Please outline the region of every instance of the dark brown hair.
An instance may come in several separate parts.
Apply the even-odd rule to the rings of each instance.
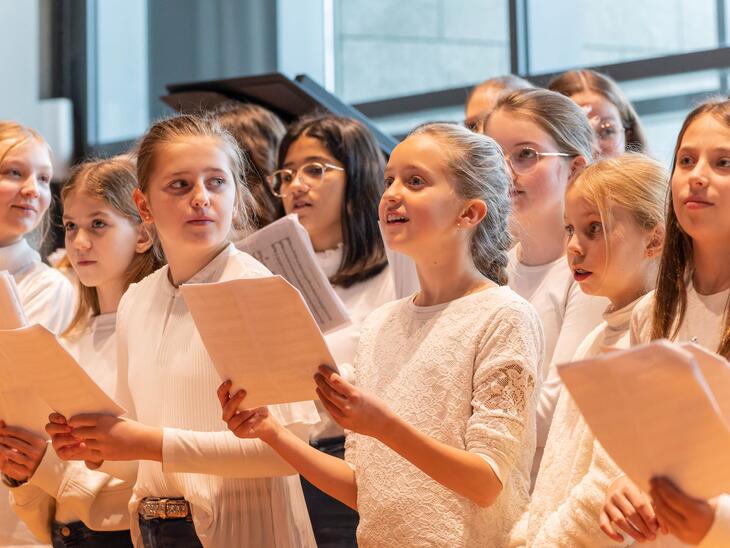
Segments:
[[[670,184],[667,211],[666,236],[659,269],[657,288],[655,294],[651,338],[675,338],[683,321],[687,306],[687,284],[694,270],[692,238],[682,229],[674,210]],[[677,156],[685,133],[691,124],[703,115],[711,115],[730,128],[730,100],[725,98],[716,98],[705,101],[690,112],[686,118],[679,133],[675,147],[671,175],[673,176],[676,169]],[[724,316],[724,324],[720,343],[717,352],[730,360],[730,299],[728,299]]]
[[[249,160],[246,180],[253,197],[252,221],[258,229],[283,216],[284,212],[281,202],[272,193],[265,179],[276,169],[276,156],[279,145],[286,131],[286,127],[279,117],[272,112],[258,105],[250,103],[234,103],[222,106],[215,113],[221,125],[236,139],[239,146],[247,155]]]
[[[327,114],[319,114],[300,119],[289,128],[281,143],[278,156],[278,167],[283,166],[290,146],[303,135],[317,139],[344,168],[346,180],[344,198],[341,207],[341,219],[343,239],[343,258],[338,270],[330,280],[332,284],[347,287],[375,276],[387,266],[385,250],[378,223],[378,207],[383,188],[384,159],[376,141],[366,126],[354,119]]]
[[[633,106],[615,81],[607,75],[591,70],[570,70],[553,79],[548,85],[548,89],[562,94],[569,97],[581,92],[588,91],[596,93],[604,97],[616,107],[619,113],[625,134],[625,151],[647,152],[647,142],[641,122]]]
[[[61,200],[64,205],[74,196],[82,193],[86,195],[103,201],[134,224],[138,225],[142,222],[132,196],[133,192],[137,185],[134,162],[128,157],[121,156],[113,158],[85,162],[76,166],[61,191]],[[67,336],[76,331],[80,332],[85,329],[90,318],[100,313],[98,294],[96,288],[79,284],[79,296],[77,309],[71,324],[62,335]],[[125,290],[130,284],[138,282],[164,264],[162,253],[157,245],[153,245],[148,251],[136,254],[125,272],[124,285]]]

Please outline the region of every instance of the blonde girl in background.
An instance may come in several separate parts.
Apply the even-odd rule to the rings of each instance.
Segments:
[[[631,333],[632,343],[637,344],[660,338],[694,342],[730,360],[730,100],[714,99],[701,104],[688,114],[678,136],[672,168],[670,191],[667,209],[666,238],[656,290],[638,304],[632,318]],[[708,501],[695,498],[683,492],[667,478],[654,478],[651,493],[645,494],[624,475],[609,487],[600,520],[601,529],[616,542],[627,536],[643,542],[656,536],[659,529],[688,544],[712,548],[730,546],[730,493]]]
[[[39,323],[55,333],[60,333],[68,326],[74,312],[74,291],[72,285],[62,274],[43,263],[39,254],[29,243],[29,239],[42,240],[48,225],[48,212],[52,199],[51,184],[53,173],[50,147],[42,136],[34,130],[12,121],[0,121],[0,270],[8,271],[14,278],[28,323]],[[36,545],[37,541],[13,513],[8,504],[8,494],[4,485],[0,490],[0,545]],[[27,475],[29,470],[24,468],[17,453],[0,439],[1,451],[0,462],[6,471],[5,484],[10,485]],[[13,435],[5,431],[4,435],[12,442]]]
[[[575,278],[585,294],[607,297],[611,303],[603,314],[604,322],[592,331],[580,345],[573,359],[586,359],[607,351],[629,347],[629,326],[632,312],[642,296],[654,288],[664,234],[665,202],[668,178],[665,169],[657,162],[640,154],[628,154],[612,159],[603,160],[586,168],[569,186],[566,197],[565,225],[568,236],[567,256]],[[562,387],[529,508],[513,541],[513,545],[536,547],[595,547],[616,545],[600,531],[597,519],[602,507],[606,488],[621,473],[591,433],[569,393]]]
[[[317,451],[284,429],[266,408],[235,412],[245,395],[242,391],[229,398],[229,383],[218,390],[226,421],[237,436],[261,438],[316,486],[360,512],[357,540],[360,547],[430,545],[450,548],[505,545],[513,525],[528,503],[529,469],[534,454],[536,386],[544,342],[535,309],[506,286],[508,204],[509,177],[502,153],[494,141],[454,124],[429,124],[419,127],[394,149],[385,171],[385,189],[378,208],[387,245],[415,260],[421,288],[415,295],[381,306],[365,320],[355,361],[356,386],[323,365],[316,377],[319,398],[332,417],[347,430],[346,462]]]
[[[87,162],[76,167],[61,192],[66,255],[79,281],[78,305],[73,321],[63,334],[62,342],[100,387],[110,394],[114,394],[117,376],[115,327],[117,306],[128,286],[139,281],[159,268],[162,262],[154,248],[152,234],[142,223],[132,197],[137,184],[134,163],[126,156]],[[128,502],[131,496],[133,482],[121,480],[100,472],[89,470],[83,463],[61,461],[52,450],[45,450],[45,441],[41,440],[44,450],[30,455],[34,471],[22,484],[10,490],[13,509],[38,537],[52,542],[53,546],[118,547],[132,546],[129,530]],[[25,440],[30,446],[38,440]]]

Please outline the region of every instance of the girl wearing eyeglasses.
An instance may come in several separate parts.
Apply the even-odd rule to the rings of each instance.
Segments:
[[[576,70],[563,73],[549,83],[548,89],[562,94],[570,98],[585,111],[594,130],[597,151],[601,157],[615,157],[627,151],[643,152],[647,150],[646,138],[639,118],[632,104],[625,96],[616,82],[608,76],[592,70]]]
[[[272,192],[281,198],[286,214],[296,213],[309,234],[319,263],[350,313],[351,325],[325,336],[327,343],[340,370],[346,373],[351,370],[362,322],[372,310],[395,298],[395,290],[378,225],[378,203],[383,190],[384,161],[376,142],[365,126],[353,119],[329,115],[302,118],[290,128],[282,141],[278,156],[278,168],[269,179]],[[358,521],[357,513],[303,480],[303,488],[319,548],[356,546],[355,533]],[[320,406],[321,424],[314,429],[310,442],[323,453],[344,457],[344,432]]]
[[[513,209],[511,231],[517,243],[510,252],[508,271],[510,287],[534,305],[543,323],[546,353],[542,369],[542,386],[538,405],[537,448],[532,469],[533,482],[536,477],[556,403],[560,392],[560,383],[555,364],[570,361],[582,339],[602,321],[602,313],[610,303],[604,298],[586,296],[580,289],[581,271],[572,272],[566,257],[567,238],[564,228],[564,198],[567,185],[592,159],[593,132],[585,114],[574,102],[560,94],[540,89],[517,91],[502,97],[493,111],[484,121],[482,130],[500,144],[511,169],[513,182],[510,192]]]

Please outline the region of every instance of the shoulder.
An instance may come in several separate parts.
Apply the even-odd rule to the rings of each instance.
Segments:
[[[272,276],[271,272],[263,264],[247,253],[239,250],[235,248],[231,248],[225,268],[221,279],[226,280],[252,277],[250,278]]]
[[[163,284],[169,284],[167,277],[168,266],[165,265],[136,283],[130,284],[121,299],[117,308],[117,312],[118,320],[134,304],[149,303],[152,296],[159,294],[162,288]]]
[[[636,305],[632,313],[630,325],[631,336],[633,344],[650,341],[651,335],[651,330],[654,312],[655,298],[655,291],[651,291],[640,300]]]
[[[533,305],[507,286],[500,286],[483,291],[478,294],[474,307],[478,312],[479,316],[484,317],[484,324],[490,324],[496,319],[518,323],[524,322],[529,326],[540,324],[539,317]]]
[[[42,262],[38,261],[33,266],[22,278],[18,285],[33,293],[44,292],[42,293],[54,292],[54,298],[58,298],[59,294],[73,296],[74,291],[71,283],[66,276],[56,269],[50,267]]]

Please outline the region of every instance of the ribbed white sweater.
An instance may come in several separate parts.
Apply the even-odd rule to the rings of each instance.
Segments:
[[[168,280],[168,267],[164,267],[139,283],[132,285],[122,299],[117,315],[118,363],[117,401],[128,410],[130,417],[147,424],[164,427],[162,463],[141,460],[130,506],[133,539],[138,543],[137,508],[140,500],[148,496],[185,497],[191,504],[195,529],[203,545],[212,548],[233,546],[290,547],[315,547],[314,540],[299,480],[293,469],[260,440],[240,440],[225,428],[215,391],[221,382],[180,293]],[[268,276],[268,270],[248,255],[230,245],[191,279],[188,283],[208,283],[239,278]],[[320,420],[312,401],[272,406],[271,410],[278,420],[303,439],[308,439],[311,426]]]

